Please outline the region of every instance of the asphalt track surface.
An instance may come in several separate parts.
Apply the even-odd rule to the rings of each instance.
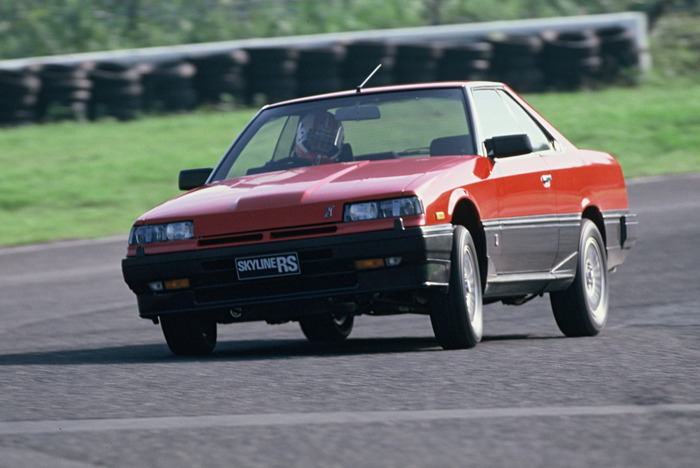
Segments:
[[[170,354],[158,327],[138,318],[134,298],[121,280],[119,265],[125,249],[123,238],[0,249],[0,467],[31,466],[76,467],[105,466],[276,466],[280,467],[377,466],[546,466],[697,467],[700,451],[700,174],[679,177],[630,181],[630,205],[640,216],[641,239],[627,262],[611,276],[612,295],[609,325],[595,338],[564,338],[556,327],[546,296],[521,307],[490,305],[485,308],[485,339],[473,350],[443,351],[436,345],[426,316],[360,317],[348,342],[330,346],[307,343],[296,324],[271,326],[260,323],[220,326],[219,344],[212,356],[181,359]]]

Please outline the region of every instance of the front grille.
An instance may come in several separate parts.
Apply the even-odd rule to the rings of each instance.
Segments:
[[[312,292],[352,288],[357,285],[357,275],[351,260],[334,258],[333,249],[312,249],[298,251],[301,268],[301,275],[239,281],[237,276],[234,257],[203,261],[199,275],[191,279],[192,285],[197,303],[206,304],[224,302],[234,302],[243,300]]]
[[[216,238],[202,239],[198,241],[199,246],[203,247],[230,244],[243,243],[259,241],[263,239],[263,236],[260,232],[255,234],[247,234],[235,236],[229,236]]]
[[[273,239],[280,239],[303,236],[321,235],[328,234],[334,234],[337,230],[337,226],[326,226],[322,227],[299,229],[280,231],[275,231],[270,233],[270,237]]]
[[[264,298],[278,296],[352,288],[358,283],[355,272],[318,276],[314,275],[294,277],[289,277],[251,281],[235,282],[227,284],[221,284],[195,288],[195,301],[200,304],[207,304],[225,302],[234,302],[249,299]]]
[[[198,245],[202,247],[220,246],[230,244],[240,244],[256,242],[264,240],[266,234],[261,232],[250,233],[217,237],[205,238],[199,240]],[[337,232],[337,226],[331,225],[327,226],[299,228],[269,232],[269,239],[276,240],[298,237],[313,236],[333,234]]]

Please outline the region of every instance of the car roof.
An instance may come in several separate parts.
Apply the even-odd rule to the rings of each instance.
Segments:
[[[324,94],[302,97],[290,100],[273,103],[264,106],[263,109],[268,108],[291,104],[343,97],[348,97],[360,94],[376,94],[399,91],[431,89],[454,88],[458,87],[467,88],[492,87],[497,87],[506,88],[505,84],[499,82],[487,81],[449,81],[447,82],[436,82],[409,84],[364,88],[360,90],[347,90]]]

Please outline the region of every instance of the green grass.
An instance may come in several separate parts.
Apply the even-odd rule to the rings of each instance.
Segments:
[[[0,235],[0,245],[20,244],[79,237],[93,237],[127,233],[134,219],[147,209],[177,194],[177,178],[179,169],[214,165],[240,130],[253,114],[252,110],[233,113],[204,113],[143,119],[128,123],[111,122],[89,123],[68,122],[6,129],[0,129]]]
[[[234,112],[201,112],[185,115],[143,118],[129,123],[106,121],[95,123],[68,122],[0,129],[0,245],[13,245],[73,238],[88,238],[118,234],[126,236],[134,219],[146,210],[177,194],[177,176],[180,169],[214,165],[237,134],[254,113],[250,110]],[[700,84],[685,84],[677,80],[668,85],[645,85],[634,88],[619,88],[593,92],[529,95],[525,98],[577,146],[611,152],[618,157],[628,178],[641,176],[700,171]]]
[[[636,88],[617,88],[594,92],[530,95],[525,98],[577,147],[607,151],[615,155],[620,162],[627,178],[700,171],[700,102],[700,84],[678,80],[658,85],[646,85]]]

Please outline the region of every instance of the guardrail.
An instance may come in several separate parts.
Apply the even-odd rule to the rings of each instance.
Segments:
[[[311,94],[355,88],[378,63],[385,64],[371,85],[442,80],[492,79],[506,82],[519,91],[534,92],[550,89],[572,89],[625,79],[627,69],[646,70],[650,66],[645,14],[630,13],[481,23],[244,40],[30,58],[0,61],[0,124],[17,124],[59,117],[96,119],[106,115],[125,120],[136,118],[141,112],[189,110],[202,103],[232,100],[254,105]]]

